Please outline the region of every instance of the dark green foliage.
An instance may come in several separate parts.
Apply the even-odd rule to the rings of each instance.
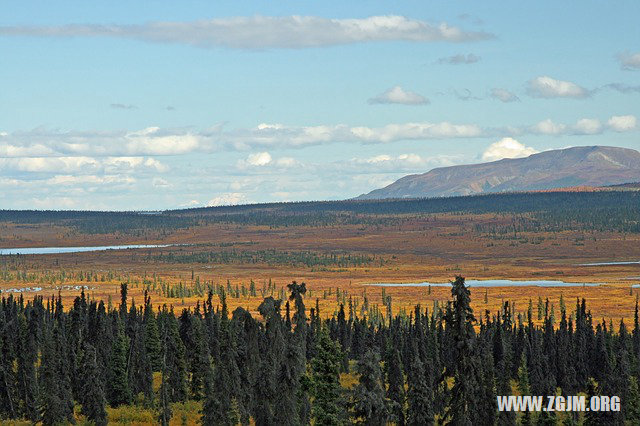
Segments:
[[[384,215],[421,215],[448,212],[512,214],[512,225],[499,229],[493,226],[489,230],[478,224],[475,231],[481,232],[513,234],[514,231],[605,230],[640,233],[640,225],[638,208],[640,194],[636,191],[597,191],[593,192],[571,192],[483,194],[474,196],[395,200],[360,200],[284,203],[269,203],[253,205],[212,207],[184,210],[168,211],[153,215],[131,212],[36,211],[30,210],[16,211],[0,210],[0,222],[29,223],[61,223],[88,234],[115,233],[139,236],[148,233],[165,234],[181,229],[215,223],[233,223],[245,225],[263,225],[275,227],[306,226],[326,226],[340,224],[363,224],[374,225],[398,223],[401,219]]]
[[[144,339],[146,351],[151,365],[152,371],[160,371],[162,366],[162,346],[155,313],[154,312],[149,298],[145,294],[145,299],[144,316],[143,320],[144,324],[144,331],[145,337]]]
[[[341,425],[345,423],[344,412],[344,404],[341,393],[342,392],[339,380],[340,368],[340,364],[342,356],[339,344],[331,340],[327,334],[326,330],[322,330],[318,336],[317,353],[311,364],[312,374],[311,380],[312,392],[314,399],[312,409],[312,417],[316,425]]]
[[[418,354],[416,352],[409,368],[407,379],[408,388],[407,395],[407,401],[408,405],[406,419],[406,424],[413,426],[434,424],[433,395],[429,382],[424,380],[425,368]]]
[[[88,343],[84,349],[82,370],[84,381],[79,399],[82,405],[82,413],[87,416],[88,420],[92,421],[98,426],[107,425],[107,414],[105,408],[106,401],[102,380],[101,382],[100,377],[95,348]]]
[[[380,367],[380,357],[376,351],[369,350],[358,363],[356,371],[359,375],[359,382],[354,390],[353,397],[354,418],[360,423],[368,425],[385,425],[389,419],[390,415],[389,410],[389,405],[385,397],[385,392],[382,381],[382,375]]]
[[[108,364],[107,385],[107,399],[112,406],[117,406],[130,403],[132,399],[132,394],[129,384],[129,380],[127,368],[127,363],[129,351],[129,347],[128,340],[118,320],[117,331],[112,346],[110,359]]]
[[[447,417],[453,425],[473,425],[479,413],[474,409],[478,403],[477,391],[480,386],[478,378],[478,364],[479,360],[476,354],[476,341],[473,325],[475,319],[470,304],[470,292],[465,285],[464,277],[457,276],[452,286],[453,307],[445,318],[448,328],[451,332],[455,353],[454,357],[453,370],[454,384],[452,389]]]
[[[217,424],[224,425],[235,425],[238,421],[238,414],[233,402],[237,402],[236,395],[240,386],[239,379],[239,371],[236,362],[236,358],[235,341],[233,340],[228,317],[226,301],[223,296],[222,300],[223,306],[219,328],[220,357],[216,361],[213,374],[213,392],[207,395],[206,403],[207,408],[206,412],[213,418],[217,418]]]
[[[401,363],[400,355],[398,349],[394,348],[388,348],[386,352],[385,365],[387,388],[386,396],[390,403],[391,418],[399,424],[402,425],[405,421],[404,411],[405,401],[404,380]]]
[[[164,338],[164,345],[165,349],[163,357],[163,385],[166,391],[169,402],[180,402],[186,400],[187,396],[187,376],[185,356],[186,350],[184,344],[179,335],[177,320],[172,311],[163,313],[165,335]]]
[[[34,334],[30,332],[25,315],[21,313],[18,317],[18,321],[20,332],[16,353],[17,361],[17,374],[16,378],[18,394],[21,401],[20,412],[21,416],[28,419],[33,422],[37,421],[39,417],[37,402],[39,398],[35,363],[38,357],[37,348]]]
[[[44,425],[54,425],[66,421],[73,422],[73,409],[74,405],[70,387],[70,380],[68,376],[68,370],[64,365],[63,353],[62,352],[65,347],[63,336],[63,332],[57,324],[55,324],[52,332],[45,333],[42,357],[42,367],[39,374],[40,382],[40,391],[41,399],[40,406],[41,420]]]
[[[510,395],[512,383],[522,395],[548,395],[560,388],[563,395],[620,395],[622,412],[561,413],[519,413],[519,424],[578,424],[584,417],[586,424],[637,424],[640,418],[638,320],[628,332],[623,320],[615,330],[610,320],[595,325],[584,301],[577,300],[575,314],[570,316],[561,302],[558,328],[554,324],[550,302],[543,305],[543,325],[533,324],[533,308],[525,320],[506,302],[494,316],[487,311],[477,326],[463,278],[457,277],[452,289],[452,301],[429,312],[417,306],[411,314],[402,313],[394,317],[362,318],[352,300],[330,319],[320,319],[317,303],[308,318],[305,307],[306,285],[290,284],[290,327],[279,301],[267,296],[258,309],[264,320],[259,322],[246,310],[238,307],[230,320],[225,297],[221,291],[221,310],[213,307],[212,297],[176,318],[171,308],[164,307],[154,314],[147,296],[142,308],[127,300],[128,311],[86,299],[82,293],[65,313],[60,297],[44,300],[39,296],[28,302],[11,296],[0,298],[0,413],[1,419],[24,419],[49,425],[74,421],[74,403],[81,405],[78,411],[97,424],[105,424],[105,398],[113,405],[133,403],[156,407],[160,424],[169,424],[172,403],[200,398],[203,424],[345,424],[351,419],[366,424],[444,424],[514,425],[514,413],[497,413],[495,395]],[[358,358],[359,384],[349,391],[340,386],[340,371]],[[160,390],[155,396],[151,390],[152,358],[161,374]],[[384,384],[380,364],[384,366]]]

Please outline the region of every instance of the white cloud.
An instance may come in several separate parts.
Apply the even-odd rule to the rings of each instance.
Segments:
[[[565,133],[568,127],[563,124],[558,124],[554,122],[550,119],[545,120],[541,121],[532,127],[531,131],[536,134],[553,135],[559,135]]]
[[[596,119],[583,118],[583,119],[578,120],[576,124],[573,129],[576,134],[583,134],[587,135],[592,134],[598,134],[602,132],[602,125],[600,121]]]
[[[46,184],[54,186],[64,186],[87,185],[102,185],[125,184],[133,184],[136,180],[130,176],[112,175],[97,176],[93,175],[86,175],[82,176],[74,175],[57,175],[46,180]]]
[[[150,127],[137,132],[127,133],[124,138],[126,141],[126,152],[131,155],[179,155],[195,151],[201,148],[201,140],[198,136],[189,133],[185,134],[162,134],[159,128],[155,127]]]
[[[232,193],[224,193],[208,201],[207,206],[213,206],[236,205],[242,203],[247,203],[247,199],[244,193],[234,192]]]
[[[36,144],[28,146],[23,146],[0,142],[0,158],[15,157],[44,156],[50,155],[54,153],[52,149],[42,144]],[[5,133],[1,136],[7,137],[10,135],[7,133]]]
[[[280,123],[262,123],[255,127],[226,130],[221,126],[198,130],[147,128],[138,131],[114,132],[49,131],[42,129],[25,132],[14,132],[0,138],[0,159],[4,165],[12,163],[11,168],[24,170],[37,169],[63,172],[85,168],[103,170],[110,172],[133,169],[166,172],[169,168],[158,159],[152,157],[185,155],[195,153],[209,153],[223,150],[232,151],[252,151],[257,152],[238,162],[238,168],[262,166],[293,167],[297,164],[290,158],[269,158],[272,149],[301,148],[338,143],[382,144],[400,141],[423,141],[515,136],[525,134],[563,135],[568,134],[592,134],[619,129],[617,122],[624,119],[613,119],[612,125],[602,126],[599,132],[594,118],[580,120],[577,124],[563,124],[547,119],[536,124],[516,127],[482,127],[474,123],[428,122],[410,122],[386,124],[380,127],[352,126],[341,124],[302,126],[291,126]],[[633,125],[625,130],[634,130]],[[6,162],[12,158],[17,161]]]
[[[419,155],[411,153],[406,154],[401,154],[397,156],[393,156],[385,154],[381,154],[373,157],[362,159],[353,159],[352,162],[363,164],[375,164],[392,163],[408,165],[421,165],[425,163],[425,162]]]
[[[23,157],[21,158],[6,158],[0,159],[0,165],[5,169],[9,169],[24,172],[38,172],[51,173],[89,171],[93,171],[99,168],[99,163],[96,159],[88,157]]]
[[[623,53],[618,55],[618,60],[622,69],[625,70],[640,70],[640,52],[634,53],[630,53],[626,52],[628,53]]]
[[[368,104],[393,104],[416,105],[424,105],[431,103],[428,99],[421,95],[412,91],[408,91],[399,86],[396,86],[387,90],[381,94],[368,100]]]
[[[252,154],[247,157],[246,163],[252,166],[264,166],[272,162],[272,158],[270,154],[267,152],[262,152],[260,153]]]
[[[392,159],[392,157],[388,155],[380,155],[370,158],[364,160],[364,162],[372,164],[389,161],[393,160]]]
[[[148,168],[153,169],[158,172],[165,172],[169,170],[169,167],[157,160],[153,158],[148,158],[143,162],[144,166]]]
[[[608,120],[607,125],[613,130],[617,132],[624,132],[628,131],[635,130],[637,125],[637,120],[635,116],[631,115],[625,115],[623,116],[613,116]]]
[[[214,48],[219,47],[247,49],[288,48],[307,48],[367,42],[392,41],[435,42],[462,42],[489,39],[495,37],[490,33],[475,31],[467,31],[451,26],[446,23],[434,24],[401,16],[387,15],[353,19],[330,19],[312,16],[291,16],[273,17],[261,16],[221,18],[187,22],[156,22],[139,25],[99,25],[95,24],[54,26],[8,26],[0,27],[0,35],[12,36],[69,37],[107,37],[133,39],[157,43],[175,43],[204,48]]]
[[[483,135],[483,129],[476,125],[460,125],[447,122],[435,123],[424,123],[417,123],[390,124],[380,128],[360,127],[354,127],[350,129],[351,133],[359,140],[363,142],[378,143],[390,142],[400,140],[439,139],[479,137]]]
[[[276,160],[276,164],[281,167],[292,167],[300,165],[298,161],[291,157],[283,157]]]
[[[495,161],[506,158],[520,158],[529,156],[538,152],[538,151],[531,147],[528,147],[513,138],[506,137],[492,144],[486,149],[482,155],[482,161]]]
[[[520,101],[518,96],[506,89],[500,88],[493,88],[491,91],[491,97],[499,100],[506,103]]]
[[[614,116],[609,119],[605,127],[600,120],[593,118],[584,118],[580,119],[573,125],[569,125],[557,123],[548,118],[527,129],[522,133],[527,133],[558,136],[565,135],[592,135],[601,134],[607,130],[621,132],[632,131],[636,129],[636,117],[632,115],[627,115],[623,116]]]
[[[590,91],[572,82],[554,79],[548,76],[541,76],[529,81],[527,90],[530,96],[541,98],[584,98],[590,96]]]
[[[0,139],[0,157],[51,156],[139,156],[150,155],[154,156],[179,155],[199,151],[210,151],[214,142],[211,138],[219,133],[219,129],[210,129],[196,133],[180,129],[161,129],[157,127],[149,127],[141,130],[128,132],[124,131],[113,132],[95,131],[62,131],[39,128],[26,132],[15,132],[7,135]]]
[[[353,158],[347,161],[338,161],[332,164],[335,171],[341,174],[369,174],[392,173],[399,173],[422,172],[434,167],[445,166],[456,164],[459,159],[451,156],[446,156],[442,155],[430,157],[423,157],[414,153],[405,153],[397,155],[381,154],[366,158]]]
[[[459,54],[447,57],[439,58],[438,63],[443,64],[459,65],[462,64],[472,64],[480,61],[482,57],[480,57],[471,53],[466,55],[462,54]]]
[[[73,156],[71,157],[34,157],[0,158],[0,166],[5,169],[25,172],[40,173],[65,173],[88,174],[100,172],[111,173],[130,173],[136,170],[152,170],[160,172],[165,172],[169,168],[156,159],[140,157],[97,157],[99,158],[81,156],[77,157]]]
[[[167,180],[160,178],[154,178],[152,181],[153,186],[156,187],[167,187],[171,186]]]
[[[201,202],[197,200],[193,199],[179,205],[177,206],[180,208],[188,208],[201,207]]]

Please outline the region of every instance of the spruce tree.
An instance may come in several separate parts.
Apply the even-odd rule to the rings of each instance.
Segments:
[[[473,425],[478,414],[474,409],[477,405],[476,389],[479,387],[477,359],[475,355],[475,332],[473,326],[475,319],[470,304],[470,292],[465,285],[464,277],[458,276],[453,283],[452,288],[453,303],[450,316],[446,318],[447,324],[447,330],[450,334],[454,344],[455,352],[453,368],[454,383],[447,413],[447,417],[452,425]]]
[[[39,397],[38,392],[35,363],[38,357],[36,341],[34,336],[29,330],[26,318],[23,314],[18,314],[18,323],[20,331],[18,341],[18,347],[16,352],[17,362],[17,388],[21,402],[20,415],[35,423],[39,418],[37,402]]]
[[[230,328],[227,307],[225,297],[222,298],[223,308],[221,313],[220,332],[220,358],[215,366],[213,374],[213,392],[207,395],[205,404],[210,407],[207,411],[216,418],[219,425],[235,425],[238,420],[238,413],[234,406],[236,392],[240,385],[238,381],[239,374],[236,359],[235,347]]]
[[[339,379],[340,373],[340,366],[342,357],[340,345],[332,340],[325,329],[322,329],[319,335],[316,357],[312,359],[311,367],[312,371],[311,384],[313,391],[314,402],[312,408],[312,418],[317,425],[342,425],[346,423],[343,415],[344,409],[344,405],[341,393],[342,392]]]
[[[66,421],[74,424],[73,411],[74,404],[72,396],[70,379],[68,375],[68,371],[63,362],[65,344],[64,333],[57,321],[53,324],[53,330],[45,332],[45,338],[39,375],[40,383],[40,397],[41,395],[40,408],[41,420],[44,426],[55,425]]]
[[[165,365],[166,387],[169,402],[184,402],[187,398],[187,376],[185,356],[186,349],[180,337],[176,318],[172,309],[164,316],[165,322],[164,326],[166,331],[164,342],[165,348]]]
[[[405,423],[404,409],[405,403],[405,397],[404,380],[399,352],[397,348],[393,348],[389,347],[386,352],[387,356],[385,360],[385,366],[387,385],[387,398],[390,402],[391,414],[392,418],[397,424],[402,425]]]
[[[359,375],[359,383],[355,388],[353,394],[353,399],[354,417],[357,422],[368,425],[385,425],[390,417],[388,403],[385,397],[385,392],[382,381],[382,375],[380,367],[380,359],[378,353],[370,348],[365,354],[362,359],[358,362],[356,371]]]
[[[433,397],[433,393],[429,383],[424,379],[425,371],[425,367],[416,351],[413,360],[410,365],[407,377],[408,390],[407,391],[407,401],[408,405],[406,419],[406,424],[411,426],[428,425],[434,425]]]
[[[214,396],[215,394],[215,387],[214,382],[213,371],[210,361],[206,367],[204,379],[204,396],[203,407],[201,413],[201,420],[203,425],[210,425],[219,424],[221,419],[220,419],[218,411],[218,405]],[[256,422],[257,425],[261,425],[265,423]]]
[[[107,398],[110,405],[115,407],[121,405],[125,405],[131,403],[132,397],[127,369],[128,362],[129,346],[126,335],[125,335],[119,320],[118,319],[117,330],[112,346],[111,354],[108,366],[107,383]]]
[[[626,401],[621,401],[624,405],[625,412],[625,416],[626,420],[635,424],[640,423],[640,390],[638,385],[638,381],[636,377],[632,376],[629,380],[629,386],[627,392],[627,397]]]
[[[84,349],[82,369],[84,379],[80,401],[82,405],[82,412],[87,418],[98,426],[102,426],[107,424],[107,414],[105,408],[106,400],[103,385],[100,379],[100,375],[95,348],[89,344],[86,344]]]
[[[257,425],[269,425],[274,423],[274,413],[277,396],[276,383],[276,377],[278,369],[284,353],[284,343],[282,321],[280,313],[280,301],[276,300],[271,297],[268,297],[259,305],[258,310],[265,320],[265,329],[258,344],[262,353],[261,361],[253,391],[254,399],[254,418]]]
[[[154,312],[149,298],[145,297],[146,302],[144,309],[144,315],[143,319],[144,323],[144,339],[146,351],[153,371],[160,371],[162,366],[162,347],[156,316]]]

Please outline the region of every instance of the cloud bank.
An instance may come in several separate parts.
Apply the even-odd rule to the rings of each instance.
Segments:
[[[138,25],[118,25],[78,24],[58,26],[0,26],[0,35],[12,36],[65,37],[106,37],[130,39],[156,43],[167,43],[182,44],[207,49],[221,47],[239,49],[259,49],[282,48],[295,49],[342,45],[355,43],[389,41],[434,42],[465,42],[483,40],[494,38],[492,34],[480,31],[466,31],[446,23],[435,24],[423,21],[395,15],[385,15],[351,19],[330,19],[314,16],[288,16],[276,17],[262,16],[221,18],[186,22],[154,22]]]
[[[575,124],[557,123],[549,118],[532,125],[491,128],[472,123],[424,122],[391,123],[380,127],[350,126],[343,124],[304,126],[293,126],[277,123],[262,123],[255,127],[226,130],[220,125],[207,129],[163,129],[151,127],[135,131],[105,132],[97,131],[62,131],[39,128],[28,132],[0,133],[0,158],[47,157],[101,158],[106,157],[149,157],[176,156],[197,153],[209,153],[221,151],[258,151],[243,161],[245,166],[259,166],[275,162],[267,151],[271,149],[303,148],[338,143],[384,144],[400,141],[420,141],[514,137],[525,134],[544,135],[582,135],[599,134],[609,131],[621,132],[636,131],[637,119],[632,115],[611,116],[605,124],[595,118],[581,118]]]

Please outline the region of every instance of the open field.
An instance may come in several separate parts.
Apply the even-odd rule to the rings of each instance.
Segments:
[[[134,226],[124,232],[93,232],[90,220],[78,224],[66,219],[5,221],[0,224],[0,247],[45,247],[142,244],[176,244],[163,248],[39,255],[5,256],[0,260],[3,273],[0,286],[4,290],[40,287],[42,295],[62,294],[65,299],[75,298],[81,285],[91,297],[117,300],[120,282],[130,282],[132,297],[141,302],[144,289],[150,292],[156,305],[166,303],[177,309],[195,304],[206,297],[209,286],[223,286],[230,295],[230,307],[241,306],[253,311],[266,293],[277,296],[290,281],[306,282],[311,292],[306,298],[318,301],[323,315],[332,315],[341,303],[362,307],[365,295],[370,306],[378,305],[386,313],[382,287],[365,285],[370,283],[447,282],[458,274],[470,279],[556,280],[581,283],[602,283],[597,287],[505,287],[472,289],[474,309],[495,311],[503,300],[514,301],[518,311],[525,311],[530,300],[547,299],[557,307],[561,294],[569,307],[578,298],[586,298],[595,318],[632,318],[636,291],[629,288],[640,274],[640,264],[580,266],[585,263],[640,260],[640,233],[632,231],[638,217],[598,226],[587,221],[573,221],[561,227],[541,217],[546,211],[528,212],[526,207],[498,197],[495,208],[457,207],[438,207],[439,212],[392,205],[401,213],[339,211],[315,210],[305,204],[211,209],[173,212],[167,218]],[[448,287],[388,287],[383,290],[390,298],[394,313],[418,303],[430,307],[449,298]],[[586,216],[607,207],[596,203],[609,201],[597,199],[593,207],[583,207]],[[624,192],[620,197],[637,197],[637,193]],[[558,196],[563,194],[531,194],[538,197]],[[480,197],[465,197],[478,205]],[[504,212],[498,212],[504,202]]]

